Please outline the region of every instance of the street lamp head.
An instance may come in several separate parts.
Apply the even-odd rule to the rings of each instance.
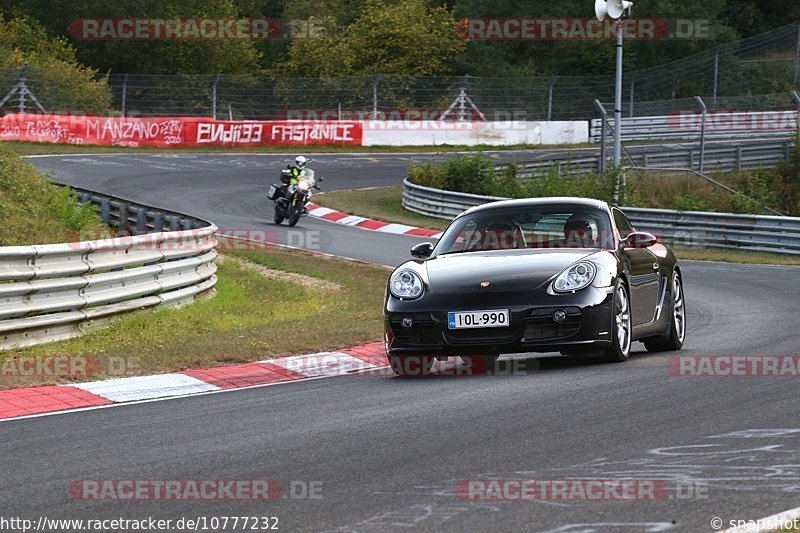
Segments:
[[[603,21],[607,15],[608,16],[613,19],[618,19],[623,16],[625,12],[631,8],[633,2],[626,0],[595,0],[595,10],[596,16],[599,21]]]

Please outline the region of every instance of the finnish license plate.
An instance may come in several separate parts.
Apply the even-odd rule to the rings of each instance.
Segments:
[[[454,312],[448,313],[448,329],[454,329],[482,328],[497,327],[508,327],[510,322],[508,310],[490,310],[486,311]]]

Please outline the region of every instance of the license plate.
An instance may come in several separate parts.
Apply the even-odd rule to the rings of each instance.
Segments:
[[[508,327],[510,322],[508,310],[490,310],[486,311],[454,312],[448,313],[448,329],[454,329],[482,328],[497,327]]]

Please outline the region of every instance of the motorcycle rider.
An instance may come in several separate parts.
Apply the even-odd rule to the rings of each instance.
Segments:
[[[295,158],[295,165],[287,165],[287,169],[290,175],[290,184],[296,184],[299,177],[301,177],[305,172],[305,166],[308,160],[305,156],[300,155]]]
[[[282,187],[281,188],[281,196],[286,199],[288,192],[288,187],[297,184],[300,177],[302,177],[305,173],[305,167],[309,159],[302,155],[298,155],[294,161],[294,165],[290,164],[282,171],[281,176]],[[306,208],[304,205],[304,213],[308,213]]]

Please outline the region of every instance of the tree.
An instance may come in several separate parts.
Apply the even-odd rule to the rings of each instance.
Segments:
[[[403,0],[390,4],[383,0],[366,0],[356,20],[336,33],[315,38],[295,39],[292,43],[289,52],[289,59],[273,71],[276,76],[285,75],[312,77],[382,74],[421,75],[443,74],[448,72],[452,58],[463,51],[466,43],[455,33],[455,20],[450,11],[443,7],[428,8],[423,0]]]
[[[216,73],[253,74],[259,69],[259,55],[251,40],[196,40],[182,39],[160,40],[75,40],[68,31],[69,23],[82,19],[108,18],[133,19],[137,18],[158,19],[188,18],[233,19],[240,18],[234,0],[120,0],[113,2],[105,0],[3,0],[8,3],[7,12],[25,15],[40,21],[50,34],[74,41],[77,59],[98,69],[118,73],[164,74],[212,74]]]
[[[0,86],[0,97],[13,86],[22,67],[27,64],[31,67],[28,73],[28,87],[48,111],[79,111],[101,114],[109,111],[111,96],[105,79],[98,78],[96,70],[88,68],[78,63],[73,47],[62,39],[49,37],[42,26],[31,20],[20,18],[5,20],[0,15],[0,71],[5,71],[4,86]],[[6,103],[7,109],[12,104]]]

